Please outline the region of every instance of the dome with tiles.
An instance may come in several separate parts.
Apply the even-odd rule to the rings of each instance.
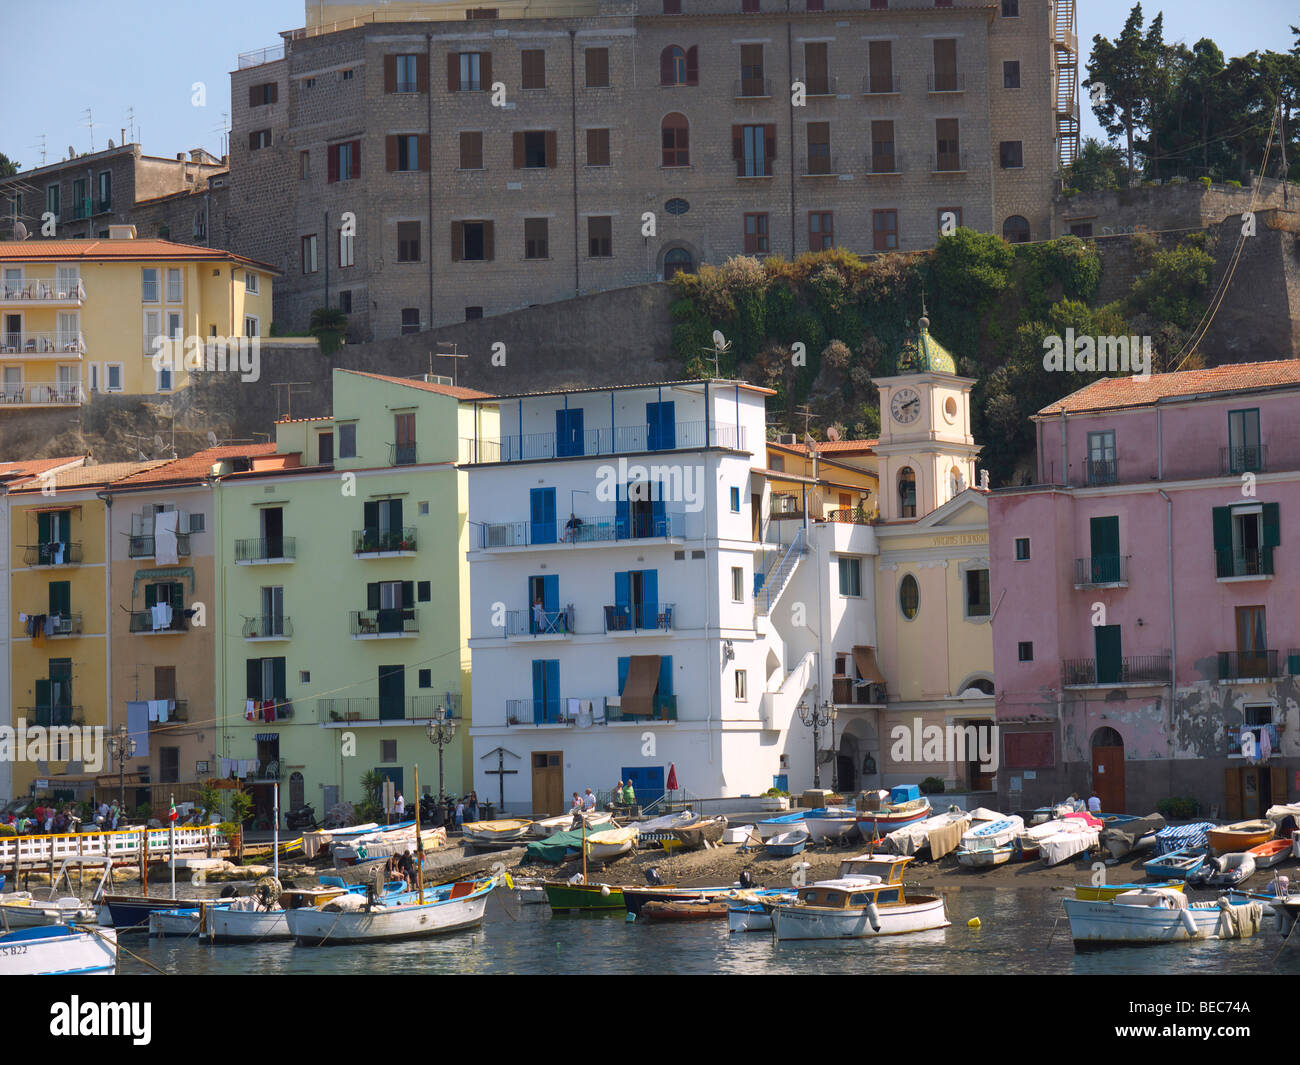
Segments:
[[[919,330],[918,335],[907,340],[900,351],[897,362],[897,371],[899,375],[930,372],[956,375],[955,359],[929,332],[929,319],[923,316],[918,321]]]

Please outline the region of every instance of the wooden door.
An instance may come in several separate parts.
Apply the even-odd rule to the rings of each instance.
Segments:
[[[564,799],[563,788],[563,752],[535,752],[532,756],[532,814],[535,819],[559,815],[567,809]]]
[[[1269,788],[1271,805],[1285,805],[1288,801],[1288,769],[1282,765],[1275,764],[1269,767]]]
[[[1237,768],[1229,768],[1225,770],[1223,819],[1230,821],[1242,819],[1244,806],[1243,791],[1243,769]]]
[[[1101,803],[1102,810],[1111,813],[1126,813],[1124,751],[1122,746],[1094,746],[1092,750],[1093,768],[1093,788]]]

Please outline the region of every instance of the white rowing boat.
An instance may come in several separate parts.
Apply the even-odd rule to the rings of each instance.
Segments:
[[[289,930],[299,946],[314,946],[423,938],[475,927],[481,924],[488,897],[495,885],[495,880],[461,882],[424,892],[426,902],[415,900],[367,905],[365,900],[353,895],[343,896],[319,908],[302,908],[285,912]]]

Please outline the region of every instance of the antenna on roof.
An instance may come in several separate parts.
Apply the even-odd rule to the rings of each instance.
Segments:
[[[437,383],[439,375],[433,374],[433,357],[449,357],[455,360],[466,356],[460,356],[458,352],[458,344],[450,341],[435,341],[436,350],[429,352],[429,371],[424,381]],[[457,363],[453,362],[452,386],[456,386],[458,382]]]
[[[719,364],[721,356],[731,350],[731,344],[720,330],[715,329],[712,333],[713,347],[703,349],[706,353],[711,353],[714,371],[713,378],[720,378]]]

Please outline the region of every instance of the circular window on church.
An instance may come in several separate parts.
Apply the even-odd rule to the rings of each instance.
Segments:
[[[916,617],[919,609],[919,586],[913,574],[907,574],[902,579],[899,586],[899,600],[900,608],[905,618],[910,621]]]
[[[949,397],[944,401],[943,411],[946,419],[950,424],[956,421],[958,410],[958,405],[954,397]]]

